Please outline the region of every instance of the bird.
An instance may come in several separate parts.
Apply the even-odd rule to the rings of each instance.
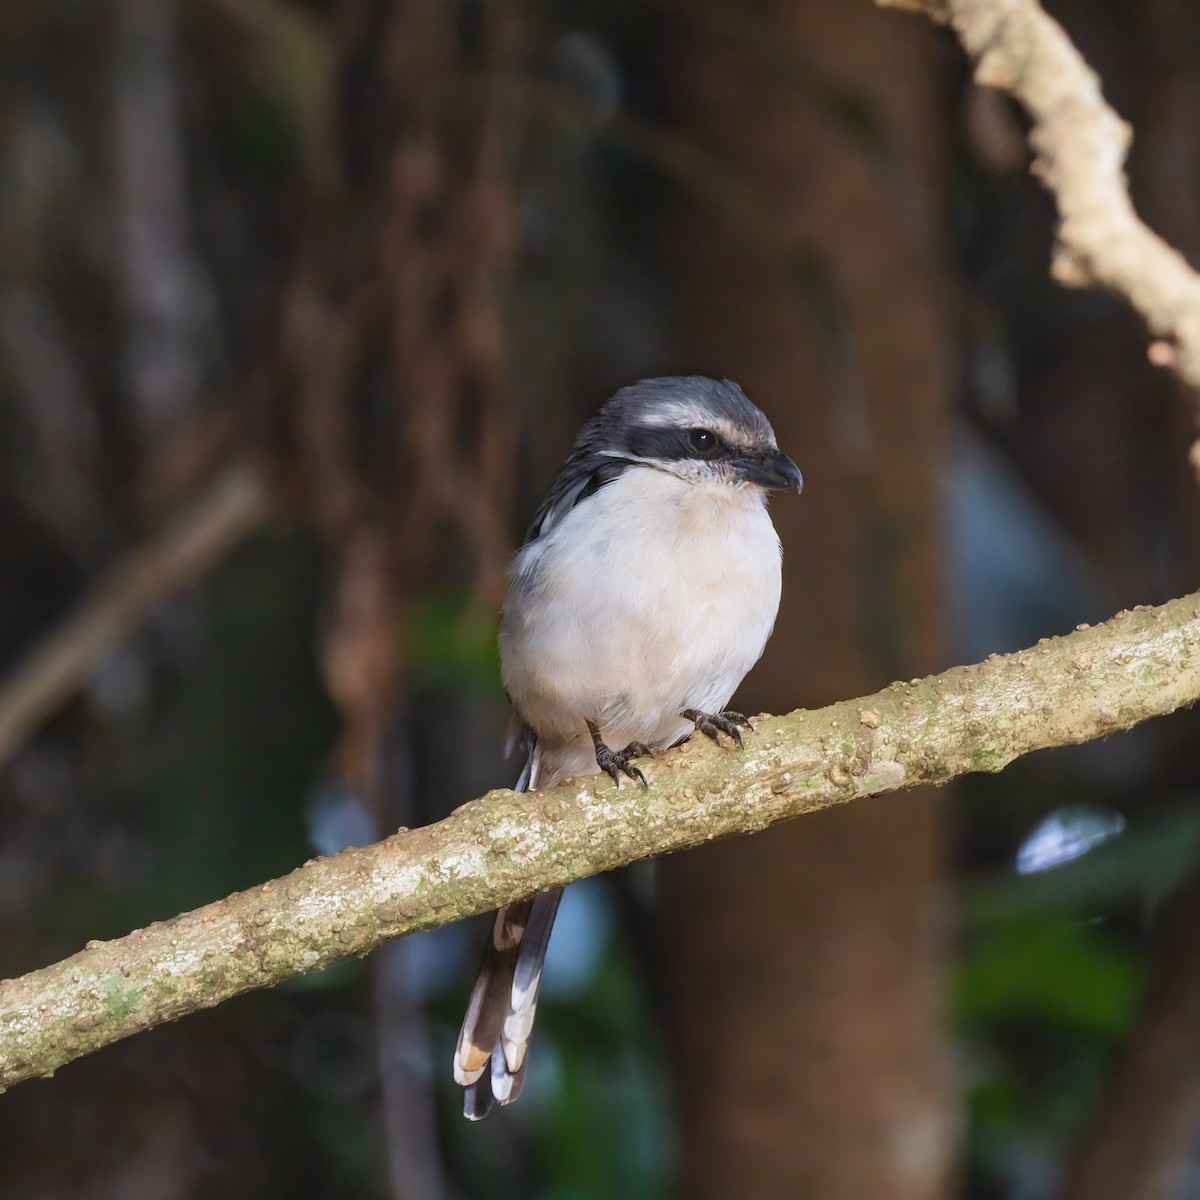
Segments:
[[[511,748],[525,752],[517,791],[550,787],[566,778],[607,773],[619,788],[622,778],[647,783],[635,761],[677,744],[696,732],[740,746],[747,717],[726,707],[744,676],[759,659],[775,624],[780,602],[782,548],[765,504],[769,491],[803,489],[803,477],[795,462],[779,449],[770,422],[735,383],[698,375],[648,379],[620,388],[584,426],[510,565],[499,639],[501,675],[512,709]],[[557,887],[498,910],[455,1048],[453,1077],[464,1089],[463,1114],[473,1121],[516,1099],[522,1088],[546,951],[563,889]]]

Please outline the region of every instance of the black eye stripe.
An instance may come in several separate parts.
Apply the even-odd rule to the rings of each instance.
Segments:
[[[635,425],[629,428],[625,441],[628,452],[636,457],[664,461],[701,458],[714,459],[730,456],[730,449],[714,431],[699,427],[681,429],[674,427]],[[712,443],[698,445],[696,439],[699,434],[705,434]]]

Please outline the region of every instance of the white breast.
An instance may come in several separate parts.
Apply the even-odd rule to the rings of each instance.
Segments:
[[[663,471],[634,467],[565,515],[546,536],[525,547],[514,561],[500,642],[503,680],[516,709],[538,736],[544,767],[537,782],[596,771],[586,720],[598,720],[605,742],[616,750],[635,740],[660,747],[673,743],[692,727],[677,714],[686,707],[713,713],[724,708],[744,675],[761,655],[778,611],[781,572],[780,545],[759,489],[687,483]]]

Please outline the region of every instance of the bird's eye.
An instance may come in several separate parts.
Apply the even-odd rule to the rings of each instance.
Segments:
[[[706,456],[713,453],[718,447],[719,443],[715,434],[709,430],[700,428],[695,428],[688,431],[688,440],[691,447],[697,454]]]

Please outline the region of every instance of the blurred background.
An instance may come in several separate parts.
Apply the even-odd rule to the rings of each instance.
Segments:
[[[773,506],[786,551],[783,611],[767,655],[738,695],[745,712],[820,705],[1048,636],[1195,587],[1200,507],[1186,460],[1194,402],[1146,360],[1146,334],[1121,301],[1048,280],[1054,211],[1028,170],[1023,118],[1002,96],[973,87],[957,45],[927,22],[855,0],[588,0],[568,6],[529,0],[4,0],[0,19],[0,681],[0,975],[15,975],[396,828],[424,823],[516,775],[500,754],[506,718],[493,645],[506,561],[581,423],[616,387],[649,374],[701,372],[736,379],[767,413],[808,486]],[[0,1193],[6,1200],[339,1197],[403,1200],[791,1197],[860,1200],[1200,1197],[1200,770],[1193,714],[1075,750],[1038,755],[997,775],[864,803],[572,887],[554,935],[526,1095],[479,1126],[462,1121],[449,1058],[485,927],[451,926],[114,1046],[0,1098]],[[1195,262],[1200,256],[1200,9],[1184,0],[1054,0],[1061,18],[1136,131],[1129,176],[1141,214]],[[53,656],[17,673],[37,645],[82,611]]]

